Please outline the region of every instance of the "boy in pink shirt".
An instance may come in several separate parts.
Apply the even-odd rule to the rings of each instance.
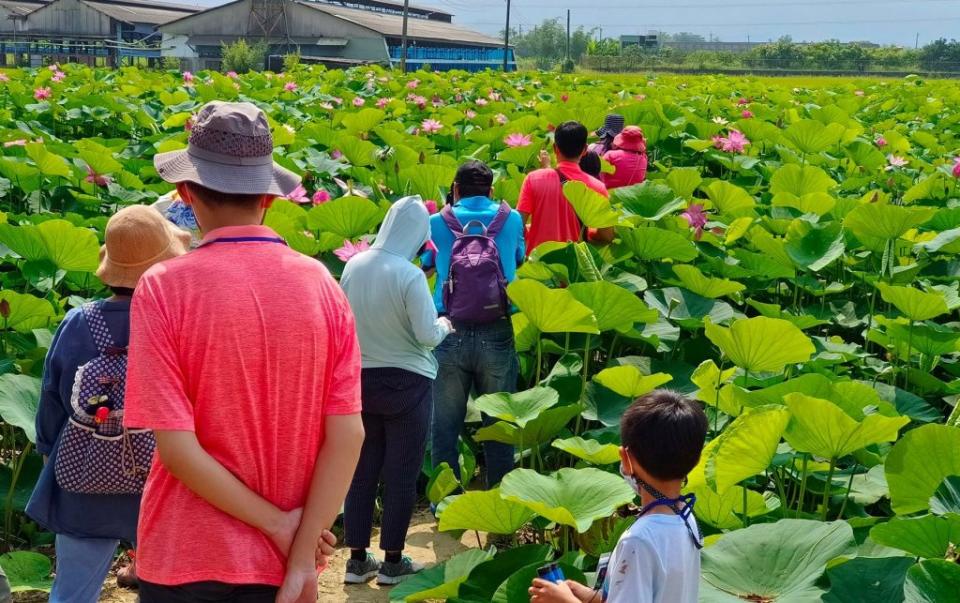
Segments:
[[[317,564],[332,549],[317,545],[337,516],[351,480],[364,435],[360,418],[360,356],[351,309],[333,278],[319,262],[291,250],[271,229],[260,225],[271,200],[292,191],[300,179],[272,162],[272,139],[265,115],[253,105],[213,102],[200,110],[186,150],[156,155],[154,162],[160,176],[176,184],[180,197],[193,208],[204,236],[198,250],[150,269],[137,285],[132,304],[125,425],[155,430],[158,449],[144,494],[139,527],[138,566],[141,603],[204,601],[313,603],[317,596]]]

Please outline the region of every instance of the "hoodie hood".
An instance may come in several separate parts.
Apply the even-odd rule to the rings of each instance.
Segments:
[[[400,256],[410,260],[414,259],[418,252],[430,238],[430,215],[419,196],[409,196],[396,201],[389,209],[372,247],[374,249],[380,249]]]

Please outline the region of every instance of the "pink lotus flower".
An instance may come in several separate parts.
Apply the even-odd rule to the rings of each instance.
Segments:
[[[959,157],[955,159],[954,167],[953,165],[952,172],[953,176],[957,178],[960,178],[960,157]]]
[[[228,71],[226,74],[227,77],[231,79],[237,79],[238,77],[238,73],[234,71]]]
[[[885,169],[886,171],[890,171],[896,168],[907,166],[909,162],[906,158],[891,154],[887,156],[888,164]]]
[[[509,120],[508,119],[504,114],[500,113],[495,116],[495,120],[498,124],[502,125],[506,124]]]
[[[343,99],[339,97],[333,97],[332,100],[333,103],[338,106],[343,104]]]
[[[356,107],[361,107],[365,105],[365,99],[361,97],[358,96],[353,99],[352,104]]]
[[[444,105],[443,101],[439,96],[435,95],[432,99],[431,103],[434,108],[438,108],[443,106]]]
[[[186,121],[184,124],[184,128],[187,132],[192,131],[194,125],[195,119],[195,117],[191,115]]]
[[[741,117],[744,119],[750,119],[754,117],[754,115],[751,111],[747,110],[745,110],[741,113]]]
[[[532,137],[529,135],[525,135],[521,133],[510,133],[504,140],[505,144],[509,147],[513,148],[518,147],[525,147],[532,144]]]
[[[0,72],[0,82],[8,82],[9,80],[9,76],[5,73]]]
[[[60,67],[58,63],[55,63],[48,66],[48,70],[55,72],[60,70]]]
[[[855,90],[854,93],[855,96],[862,97],[866,94],[865,93],[863,90]]]
[[[435,133],[443,128],[443,124],[437,120],[431,119],[425,119],[421,124],[422,131],[428,134]]]
[[[413,94],[408,97],[408,101],[412,102],[417,105],[419,109],[423,109],[426,107],[427,101],[425,97]]]
[[[191,83],[194,79],[194,75],[189,71],[184,71],[182,74],[183,81],[187,83]]]
[[[111,177],[107,175],[97,174],[90,166],[86,166],[87,174],[85,181],[101,187],[107,187],[112,181]]]
[[[744,97],[742,97],[738,100],[737,105],[740,106],[744,106],[749,104],[750,102],[751,101]]]
[[[52,93],[51,88],[47,87],[41,87],[34,90],[34,98],[39,101],[45,100],[50,98]]]
[[[312,201],[313,205],[318,205],[330,201],[331,197],[329,193],[326,190],[322,189],[316,191],[312,197]]]
[[[876,138],[875,143],[877,147],[882,148],[888,145],[888,141],[882,136],[880,136]]]
[[[387,107],[390,103],[392,101],[388,98],[381,98],[376,101],[376,107],[379,109],[383,109]]]
[[[471,120],[474,119],[477,115],[478,114],[474,111],[469,109],[465,112],[465,116],[469,119]]]
[[[721,116],[716,116],[712,119],[713,123],[715,123],[721,125],[725,125],[729,123],[728,120]]]
[[[51,80],[56,83],[58,83],[62,81],[66,78],[66,73],[65,73],[61,71],[56,71],[52,77]]]
[[[740,132],[736,130],[730,130],[727,137],[714,136],[712,139],[716,148],[729,153],[742,153],[745,146],[750,144],[750,141]]]
[[[485,106],[489,103],[486,99],[480,98],[476,100],[476,104],[479,106]]]
[[[28,140],[22,139],[15,139],[17,140],[8,141],[3,144],[4,148],[8,148],[18,146],[26,146]]]
[[[335,250],[334,253],[341,261],[346,262],[355,256],[362,252],[370,249],[370,244],[362,240],[355,244],[348,240],[344,240],[344,245],[340,248]]]
[[[702,235],[703,229],[707,222],[707,218],[705,213],[701,204],[691,204],[680,216],[685,219],[690,227],[694,229],[694,235],[696,240],[700,240]]]
[[[561,101],[565,103],[568,102],[569,98],[569,95],[567,94],[563,94],[561,97]]]
[[[307,192],[302,184],[298,184],[296,188],[287,195],[286,197],[289,201],[301,204],[308,203],[312,200],[307,196]]]
[[[336,149],[334,149],[330,154],[331,159],[336,160],[338,160],[343,157],[343,153],[340,151]]]
[[[420,80],[418,79],[414,79],[407,82],[406,87],[409,89],[415,89],[419,86],[420,82]]]
[[[284,86],[284,90],[288,92],[292,92],[297,91],[298,87],[296,83],[291,81],[292,82],[287,82]]]
[[[334,110],[334,106],[331,103],[327,102],[321,102],[319,105],[320,108],[330,111]]]
[[[437,202],[434,200],[428,200],[423,202],[430,215],[436,214],[439,211]]]
[[[500,101],[501,97],[500,93],[491,90],[488,95],[488,98],[493,101]]]
[[[461,93],[457,93],[454,97],[455,102],[459,102],[458,103],[463,101],[463,96]]]
[[[634,96],[635,100],[642,102],[648,97],[644,94],[638,94]]]

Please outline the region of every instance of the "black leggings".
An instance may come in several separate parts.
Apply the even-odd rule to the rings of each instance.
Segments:
[[[139,585],[139,603],[274,603],[279,589],[275,586],[261,585],[236,585],[217,582],[199,582],[173,586],[154,584],[140,580]]]
[[[416,486],[423,462],[432,409],[432,379],[398,368],[362,369],[362,419],[366,434],[357,468],[344,506],[345,544],[352,549],[369,548],[377,492],[382,478],[384,486],[380,549],[387,551],[402,551],[416,500]]]

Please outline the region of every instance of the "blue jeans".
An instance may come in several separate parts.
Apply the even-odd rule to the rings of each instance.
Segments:
[[[515,349],[512,323],[508,318],[493,323],[478,325],[454,324],[455,332],[448,336],[434,351],[440,368],[434,385],[434,410],[432,426],[432,461],[435,467],[446,461],[460,478],[458,439],[463,430],[468,398],[472,392],[476,396],[492,393],[516,391],[519,366]],[[483,452],[485,459],[487,488],[494,487],[514,466],[514,447],[496,442],[483,442]],[[484,415],[483,422],[488,425],[496,421]]]
[[[81,538],[58,534],[56,538],[56,573],[49,599],[50,603],[94,603],[98,601],[103,584],[116,556],[119,540],[98,538]]]

